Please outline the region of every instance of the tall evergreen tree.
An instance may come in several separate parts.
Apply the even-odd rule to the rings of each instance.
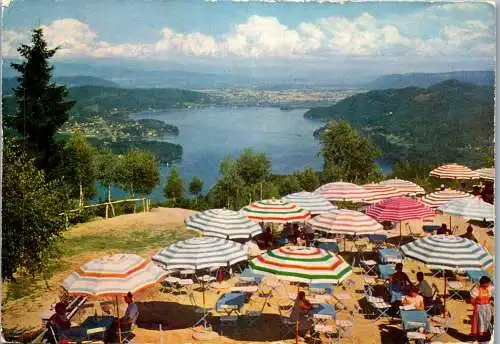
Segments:
[[[14,90],[17,101],[17,115],[9,119],[9,124],[22,135],[24,142],[24,147],[30,155],[36,158],[38,168],[48,171],[58,163],[55,158],[56,146],[54,142],[54,136],[58,130],[68,119],[68,111],[75,103],[65,100],[68,92],[65,86],[57,86],[51,80],[53,67],[49,63],[49,59],[54,56],[58,48],[49,49],[43,35],[42,28],[33,29],[31,45],[22,44],[17,50],[25,60],[21,63],[12,63],[11,66],[21,74],[18,78],[18,87]]]

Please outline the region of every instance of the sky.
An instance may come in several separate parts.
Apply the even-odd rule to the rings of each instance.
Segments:
[[[494,68],[496,47],[494,6],[486,3],[368,2],[338,4],[334,3],[250,2],[175,0],[10,0],[3,13],[2,57],[18,57],[16,49],[20,42],[28,42],[31,29],[41,25],[50,45],[60,47],[55,59],[59,61],[123,64],[148,68],[223,71],[234,73],[270,73],[286,75],[301,75],[333,73],[340,75],[416,72],[433,72],[455,70],[481,70]]]

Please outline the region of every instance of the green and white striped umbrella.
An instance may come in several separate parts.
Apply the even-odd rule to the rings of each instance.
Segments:
[[[206,236],[218,237],[225,239],[247,239],[262,233],[262,229],[258,224],[236,211],[225,209],[212,209],[199,213],[198,213],[189,217],[185,220],[186,228],[197,231]]]
[[[493,262],[493,258],[490,253],[478,244],[471,240],[456,236],[446,235],[434,235],[422,239],[416,240],[400,247],[405,256],[409,257],[424,263],[430,268],[456,271],[473,270],[482,270],[488,268]]]
[[[319,248],[311,247],[307,247],[287,246],[269,251],[249,261],[249,266],[255,273],[274,276],[279,279],[305,283],[311,283],[315,282],[336,284],[340,283],[352,273],[352,267],[339,255],[334,254]]]
[[[331,211],[337,209],[337,207],[333,205],[321,195],[310,192],[299,192],[297,193],[290,194],[282,198],[285,201],[294,203],[300,207],[311,212],[313,215],[326,213]]]
[[[494,221],[495,217],[494,211],[494,207],[492,204],[485,202],[478,198],[469,198],[465,199],[462,199],[451,201],[444,205],[436,209],[447,214],[460,216],[470,219],[468,220],[487,221]]]
[[[242,214],[251,219],[258,222],[272,222],[277,223],[298,222],[302,222],[310,218],[311,214],[308,210],[302,208],[295,204],[281,200],[268,199],[254,202],[240,210]]]

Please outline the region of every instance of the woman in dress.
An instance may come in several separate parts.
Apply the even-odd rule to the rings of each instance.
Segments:
[[[480,342],[488,340],[488,338],[491,334],[491,323],[493,311],[490,303],[490,299],[493,295],[493,289],[491,286],[491,281],[489,277],[485,276],[480,278],[479,286],[474,288],[471,292],[471,303],[473,306],[473,312],[471,333],[474,338]]]
[[[305,291],[299,291],[296,298],[292,311],[290,315],[290,320],[295,321],[299,321],[299,331],[301,335],[305,333],[307,335],[312,325],[312,321],[308,314],[312,307],[311,303],[305,298]]]

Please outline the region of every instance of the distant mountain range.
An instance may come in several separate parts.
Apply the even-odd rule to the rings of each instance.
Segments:
[[[454,71],[456,72],[438,73],[421,73],[384,75],[365,85],[366,89],[385,89],[396,88],[415,87],[426,88],[430,86],[447,80],[454,79],[466,83],[480,85],[494,86],[495,82],[495,75],[494,71]]]
[[[97,77],[89,76],[77,75],[79,76],[64,76],[56,77],[52,80],[58,84],[63,84],[70,88],[76,87],[87,86],[114,87],[120,87],[117,83]],[[18,83],[16,77],[12,77],[8,78],[2,78],[2,95],[8,95],[13,93],[13,89],[17,87]]]
[[[413,86],[418,87],[426,87],[445,80],[452,79],[479,85],[494,85],[494,71],[461,71],[445,73],[432,73],[398,74],[381,76],[373,81],[373,77],[353,75],[349,77],[325,74],[321,76],[291,76],[284,78],[268,78],[229,73],[213,72],[193,72],[177,70],[153,70],[149,68],[94,63],[90,64],[67,62],[55,62],[54,75],[57,79],[62,77],[83,78],[83,80],[71,79],[68,83],[70,87],[77,86],[97,86],[131,88],[171,88],[194,89],[206,89],[236,87],[249,87],[272,90],[311,88],[349,88],[378,89],[401,88]],[[3,68],[3,78],[11,78],[17,76],[17,72],[10,67],[10,62],[20,62],[9,59],[4,59]],[[98,84],[97,80],[109,81],[114,85]],[[96,77],[95,81],[84,79]]]
[[[332,120],[345,119],[364,134],[371,137],[384,154],[383,160],[394,162],[406,160],[425,164],[456,162],[478,167],[482,166],[485,150],[493,145],[494,123],[494,87],[479,86],[452,80],[448,80],[426,88],[411,87],[400,89],[377,90],[352,96],[328,107],[314,108],[306,112],[304,116],[310,119],[325,122]],[[315,133],[316,137],[325,129],[323,127]]]

